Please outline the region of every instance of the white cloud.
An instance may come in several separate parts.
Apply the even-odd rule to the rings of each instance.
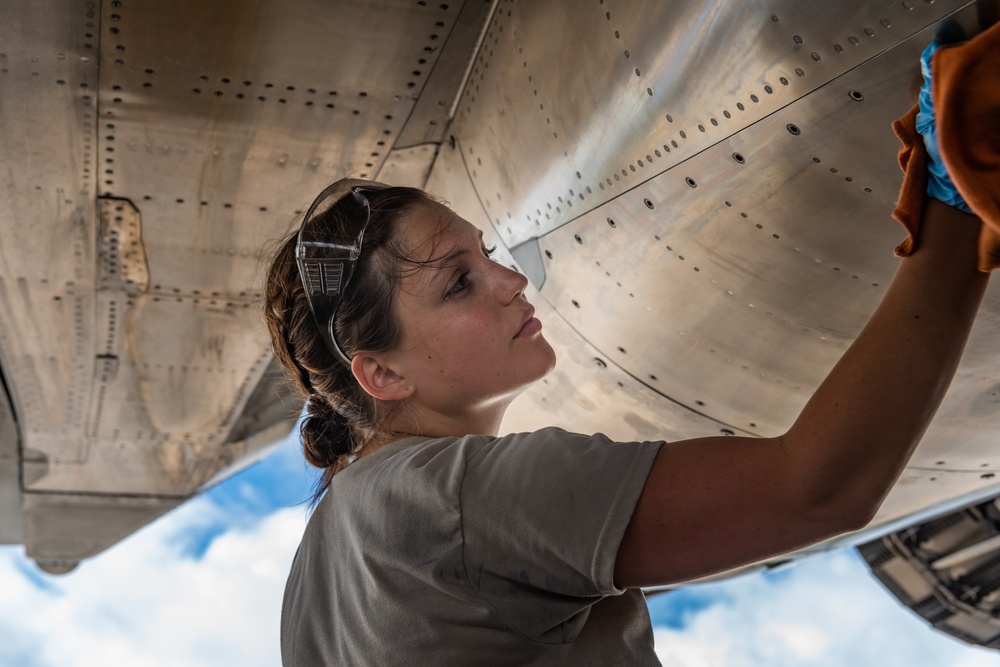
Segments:
[[[779,576],[751,575],[713,586],[714,604],[689,616],[683,629],[655,628],[657,652],[665,667],[832,667],[877,665],[883,667],[995,667],[1000,661],[994,651],[971,647],[935,631],[901,605],[871,577],[863,563],[850,552],[842,552],[798,565]]]
[[[286,578],[306,520],[303,508],[281,510],[217,536],[199,560],[184,555],[189,530],[232,523],[232,519],[208,499],[196,499],[96,558],[83,563],[77,571],[60,578],[46,578],[47,585],[41,589],[24,574],[25,559],[10,547],[0,551],[0,665],[37,666],[106,667],[110,665],[185,667],[231,665],[271,667],[280,664],[278,636],[281,598]]]

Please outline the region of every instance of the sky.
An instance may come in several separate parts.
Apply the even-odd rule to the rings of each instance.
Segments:
[[[303,460],[293,437],[263,461],[187,503],[64,576],[54,578],[39,571],[18,546],[0,547],[0,667],[192,667],[230,665],[273,667],[279,665],[279,615],[284,582],[305,524],[314,473]],[[900,604],[870,575],[858,553],[847,549],[768,574],[755,574],[649,597],[659,659],[668,667],[826,667],[831,666],[928,667],[1000,667],[1000,653],[967,646],[936,631]]]

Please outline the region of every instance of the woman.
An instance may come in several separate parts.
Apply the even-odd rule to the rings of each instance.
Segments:
[[[576,435],[558,429],[496,437],[503,412],[516,395],[550,370],[556,360],[524,295],[525,277],[491,260],[476,228],[420,190],[344,180],[327,189],[275,257],[267,280],[266,313],[276,355],[310,398],[302,433],[307,460],[323,469],[319,502],[295,559],[282,610],[282,657],[285,665],[488,664],[658,665],[641,586],[678,582],[761,560],[867,524],[897,477],[938,406],[957,365],[988,278],[977,269],[978,218],[928,199],[918,251],[903,261],[877,312],[786,433],[776,438],[715,437],[676,443],[612,443],[600,435]]]

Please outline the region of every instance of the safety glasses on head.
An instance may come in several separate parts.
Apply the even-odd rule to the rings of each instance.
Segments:
[[[351,361],[336,340],[334,323],[340,303],[352,277],[363,248],[364,235],[371,218],[370,205],[365,193],[385,189],[389,186],[377,182],[354,179],[343,179],[326,188],[308,209],[299,232],[296,247],[296,260],[308,303],[316,323],[328,348],[349,368]],[[341,231],[330,231],[330,223],[342,220],[347,223],[337,227]]]

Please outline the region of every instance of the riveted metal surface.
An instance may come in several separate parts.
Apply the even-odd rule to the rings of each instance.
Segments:
[[[6,390],[6,382],[0,382],[0,544],[20,544],[23,540],[20,476],[19,438],[12,405]]]
[[[140,209],[146,222],[146,244],[155,284],[187,294],[209,283],[228,297],[239,297],[253,279],[262,242],[280,234],[312,194],[345,173],[368,178],[377,172],[412,108],[457,10],[422,7],[415,2],[339,3],[335,9],[304,3],[262,2],[250,13],[242,2],[104,4],[105,33],[102,42],[100,151],[102,163],[101,193],[130,196]],[[410,39],[379,39],[379,35],[404,33],[404,27]]]
[[[100,19],[94,2],[29,2],[6,8],[0,29],[0,149],[5,191],[0,238],[0,356],[22,433],[26,482],[33,478],[28,469],[45,469],[32,463],[64,455],[76,459],[83,437],[82,428],[94,367],[93,337],[96,266],[94,195],[96,99],[98,84],[97,40]]]
[[[912,68],[928,35],[919,35],[673,168],[541,238],[548,279],[543,293],[579,332],[631,373],[677,401],[739,427],[774,435],[787,428],[821,379],[865,323],[884,292],[896,261],[889,251],[902,235],[889,216],[899,185],[895,138],[886,128],[911,105],[907,90]],[[849,90],[865,90],[866,102],[853,102]]]
[[[457,109],[455,131],[484,206],[510,246],[546,232],[661,173],[818,88],[967,3],[962,1],[803,3],[785,0],[749,3],[727,3],[590,0],[586,2],[527,2],[503,0],[497,9]]]
[[[132,203],[127,200],[103,198],[98,201],[99,227],[98,247],[99,255],[99,289],[103,291],[112,291],[134,296],[149,291],[149,269],[142,238],[141,219],[139,212]]]
[[[438,145],[433,143],[429,143],[418,146],[400,149],[393,149],[389,154],[379,173],[379,178],[384,182],[402,186],[422,187],[426,182],[435,161]]]
[[[449,29],[447,38],[426,79],[426,83],[394,145],[397,149],[442,142],[448,128],[456,99],[462,89],[489,19],[496,7],[497,0],[469,0],[462,3],[456,14],[446,17],[455,24]],[[423,74],[423,69],[429,65],[433,59],[422,56],[417,62],[419,69],[414,71]],[[435,27],[441,29],[449,28],[449,22],[443,17],[435,22]],[[385,177],[381,171],[379,177],[390,183],[397,182]]]

